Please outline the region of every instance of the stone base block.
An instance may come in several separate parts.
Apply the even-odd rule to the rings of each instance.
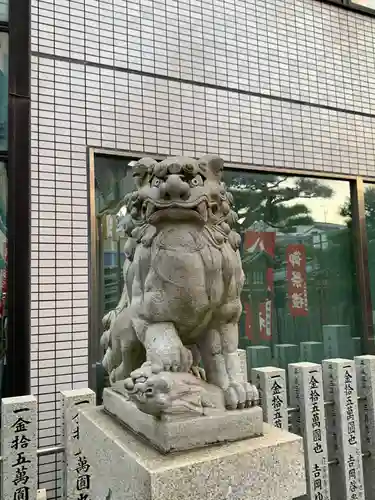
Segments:
[[[324,346],[322,342],[309,341],[307,342],[300,342],[300,362],[307,362],[316,363],[320,364],[324,358]]]
[[[142,436],[163,453],[186,450],[217,443],[234,441],[261,435],[263,431],[263,412],[259,406],[237,411],[213,411],[210,415],[184,419],[176,418],[168,420],[157,420],[153,416],[140,412],[133,403],[117,392],[111,389],[105,389],[103,395],[103,402],[105,410],[122,422],[136,434]]]
[[[248,380],[251,380],[251,370],[255,368],[270,366],[273,364],[272,359],[272,353],[270,347],[261,345],[256,346],[251,346],[247,347],[246,351],[247,355],[247,360]]]
[[[275,344],[275,354],[276,362],[278,367],[283,369],[288,370],[288,366],[290,363],[294,363],[299,361],[299,347],[295,344]]]
[[[164,455],[123,427],[116,419],[105,413],[102,407],[83,409],[80,413],[80,436],[83,452],[93,469],[92,498],[98,499],[129,500],[220,500],[224,499],[237,500],[290,500],[305,494],[306,490],[302,438],[265,424],[263,436],[227,444]]]
[[[323,335],[324,353],[325,359],[341,358],[348,359],[353,359],[354,355],[353,338],[352,338],[350,325],[323,325]]]

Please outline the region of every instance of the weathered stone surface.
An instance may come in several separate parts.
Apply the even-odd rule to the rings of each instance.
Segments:
[[[144,365],[133,373],[137,381],[127,380],[114,383],[112,387],[127,399],[131,399],[136,406],[143,412],[159,418],[188,418],[206,415],[212,409],[225,409],[225,403],[224,392],[218,387],[201,380],[191,373],[181,372],[159,372],[153,367]]]
[[[77,389],[71,390],[61,391],[60,395],[61,405],[61,439],[64,450],[62,462],[62,486],[63,498],[66,500],[75,500],[79,498],[80,494],[90,496],[91,492],[92,471],[91,466],[82,452],[80,441],[79,416],[79,409],[89,405],[94,406],[96,397],[95,393],[89,389]]]
[[[182,372],[171,372],[163,371],[159,372],[157,367],[146,363],[132,373],[133,379],[126,379],[125,382],[119,381],[112,385],[117,392],[132,400],[139,410],[159,418],[164,417],[175,418],[183,415],[187,418],[202,415],[206,415],[213,409],[225,411],[227,401],[224,391],[218,386],[210,384],[190,373]],[[254,386],[243,384],[243,390],[246,386],[247,391],[253,391],[252,395],[247,393],[241,408],[249,407],[249,402],[258,403],[258,393]]]
[[[155,402],[155,376],[162,372],[190,372],[199,375],[201,362],[208,383],[223,390],[227,409],[241,409],[257,402],[257,392],[243,377],[238,349],[238,322],[242,309],[240,298],[244,280],[239,249],[241,238],[232,228],[238,217],[233,210],[233,197],[222,182],[223,160],[214,156],[205,156],[198,160],[182,157],[168,158],[160,162],[145,157],[134,164],[133,173],[136,188],[126,199],[127,212],[123,222],[125,232],[128,236],[124,251],[126,257],[123,270],[125,286],[119,305],[102,320],[105,328],[101,344],[107,349],[103,363],[109,374],[111,383],[126,379],[126,387],[141,410],[154,414],[161,409],[152,407]],[[160,396],[160,384],[157,389]]]
[[[268,426],[263,437],[178,453],[163,455],[130,432],[126,431],[122,426],[100,408],[82,410],[80,414],[80,424],[82,444],[85,453],[95,469],[93,488],[93,499],[112,498],[118,500],[185,500],[198,499],[221,500],[291,500],[306,493],[302,438]]]
[[[326,435],[326,429],[322,372],[322,368],[320,364],[305,362],[302,362],[289,365],[289,384],[290,404],[300,410],[293,421],[292,432],[303,435],[304,439],[305,462],[308,491],[308,498],[311,499],[319,498],[323,500],[330,500],[329,468],[328,461],[328,451]]]
[[[365,491],[365,498],[370,499],[375,498],[375,356],[371,355],[363,355],[355,357],[357,381],[358,395],[361,399],[359,403],[360,430],[362,446],[362,453],[370,455],[363,460],[364,483]]]
[[[354,360],[339,359],[324,360],[322,364],[325,396],[325,400],[334,402],[333,406],[327,412],[327,421],[328,447],[330,455],[337,457],[339,462],[332,472],[331,477],[331,495],[334,500],[365,500],[363,469],[359,416],[357,394],[356,372]]]
[[[261,403],[262,409],[264,413],[264,421],[271,425],[283,429],[288,430],[288,415],[287,411],[288,407],[286,383],[286,374],[284,369],[273,367],[263,367],[253,369],[251,373],[251,379],[257,386]]]
[[[145,438],[154,446],[163,453],[186,450],[196,447],[201,447],[212,444],[235,441],[261,435],[263,431],[263,413],[260,407],[249,408],[232,412],[227,412],[224,407],[220,410],[212,409],[208,415],[187,418],[183,412],[181,416],[174,414],[168,418],[157,419],[151,415],[139,411],[135,405],[113,389],[105,389],[103,395],[103,401],[105,409],[128,427],[135,433]]]
[[[1,440],[0,455],[4,457],[1,467],[0,482],[1,500],[7,500],[36,498],[37,486],[37,399],[33,396],[20,396],[22,397],[3,398],[1,402]]]

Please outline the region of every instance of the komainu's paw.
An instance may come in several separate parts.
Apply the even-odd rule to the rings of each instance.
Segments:
[[[257,405],[259,402],[259,396],[257,388],[253,385],[247,382],[243,383],[239,382],[231,382],[228,388],[224,391],[226,408],[229,410],[240,409],[246,408]]]
[[[159,372],[160,371],[185,372],[189,372],[191,368],[193,359],[190,350],[185,347],[181,345],[173,348],[163,350],[162,352],[148,352],[147,357],[150,363],[154,366],[160,368]]]

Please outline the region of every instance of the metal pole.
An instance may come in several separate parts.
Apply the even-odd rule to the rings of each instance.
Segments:
[[[64,452],[65,448],[63,445],[55,445],[57,446],[49,447],[45,447],[37,450],[37,456],[43,456],[52,455]],[[4,457],[0,455],[0,462],[4,461]]]

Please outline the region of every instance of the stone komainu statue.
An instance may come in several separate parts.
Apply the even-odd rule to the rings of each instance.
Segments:
[[[239,252],[240,236],[232,229],[237,217],[232,209],[233,199],[222,182],[223,160],[214,156],[205,156],[199,160],[183,157],[171,158],[158,162],[151,158],[143,158],[134,165],[133,172],[136,189],[125,199],[127,211],[124,221],[125,231],[128,237],[125,247],[124,281],[125,285],[119,305],[102,320],[106,329],[102,337],[102,344],[107,350],[102,363],[110,375],[110,383],[127,379],[125,386],[131,391],[136,386],[143,397],[152,396],[152,386],[144,383],[149,375],[167,372],[202,373],[198,366],[201,360],[207,382],[222,389],[226,408],[232,409],[250,406],[257,397],[254,387],[243,381],[238,353],[238,322],[242,310],[240,296],[244,280]]]

